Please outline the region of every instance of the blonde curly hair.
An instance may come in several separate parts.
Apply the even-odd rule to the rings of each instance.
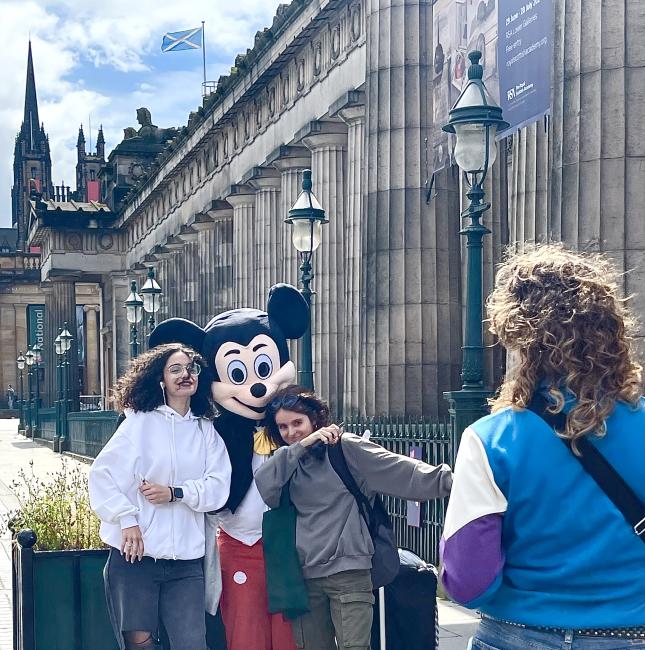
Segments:
[[[487,309],[492,331],[506,349],[519,354],[519,362],[507,375],[497,396],[490,401],[493,412],[505,407],[526,408],[539,384],[544,382],[555,401],[553,413],[563,410],[566,394],[574,395],[575,404],[567,416],[565,430],[557,433],[574,441],[589,433],[605,435],[605,422],[618,400],[635,405],[642,394],[641,365],[636,361],[632,347],[632,333],[635,323],[618,291],[619,274],[613,264],[601,254],[582,254],[551,244],[538,246],[524,253],[511,256],[502,264],[496,276],[495,287],[487,301]]]

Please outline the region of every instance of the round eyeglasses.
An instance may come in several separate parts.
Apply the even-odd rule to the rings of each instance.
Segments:
[[[173,364],[167,368],[170,375],[174,376],[178,376],[183,375],[184,371],[188,372],[188,374],[194,376],[198,376],[201,372],[202,368],[200,364],[196,362],[185,365],[181,364]]]

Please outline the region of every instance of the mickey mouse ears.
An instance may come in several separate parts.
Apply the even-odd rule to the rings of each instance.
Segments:
[[[197,351],[201,351],[205,334],[204,330],[194,323],[182,318],[172,318],[159,323],[150,335],[149,344],[150,348],[167,343],[182,343],[191,347]]]

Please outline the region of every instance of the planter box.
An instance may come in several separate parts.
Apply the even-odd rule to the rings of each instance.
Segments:
[[[12,559],[14,650],[119,650],[107,614],[102,571],[107,559],[107,550],[49,551],[39,551],[32,549],[37,539],[33,531],[26,530],[19,533],[13,546]]]

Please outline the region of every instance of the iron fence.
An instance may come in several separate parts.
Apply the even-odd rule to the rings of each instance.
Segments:
[[[72,412],[67,415],[69,428],[68,439],[68,448],[70,452],[91,458],[95,458],[114,433],[119,414],[113,411],[85,411],[83,412]]]
[[[412,419],[382,417],[378,418],[357,418],[345,419],[344,430],[362,436],[368,430],[370,439],[391,451],[406,456],[417,458],[433,465],[445,463],[453,467],[456,454],[456,440],[450,422],[441,422],[424,418]],[[400,547],[409,549],[428,562],[438,566],[438,549],[447,507],[447,499],[437,499],[426,502],[410,502],[395,497],[385,496],[384,502],[390,514],[397,541]]]

